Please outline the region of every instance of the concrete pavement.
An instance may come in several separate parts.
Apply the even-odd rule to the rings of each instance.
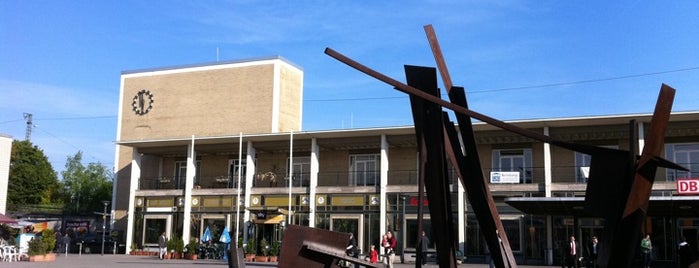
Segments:
[[[66,255],[57,255],[55,262],[14,262],[12,263],[0,262],[0,267],[16,267],[20,268],[25,267],[59,268],[102,268],[113,267],[134,268],[138,267],[157,268],[192,268],[196,267],[213,268],[228,268],[227,264],[220,260],[159,260],[157,257],[147,256],[114,255],[86,254],[81,255],[73,254]],[[246,263],[246,267],[262,268],[276,267],[278,263]],[[488,266],[484,264],[462,264],[458,267],[469,268],[483,268]],[[416,266],[412,263],[404,264],[397,263],[393,266],[396,268],[412,268]],[[438,268],[435,263],[422,266],[426,268]],[[523,268],[544,267],[542,266],[518,266]]]

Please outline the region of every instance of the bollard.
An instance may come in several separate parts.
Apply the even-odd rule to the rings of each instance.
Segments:
[[[81,243],[83,242],[79,243],[79,256],[81,256],[83,243]]]

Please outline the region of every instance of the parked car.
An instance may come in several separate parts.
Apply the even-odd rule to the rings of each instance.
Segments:
[[[78,253],[81,249],[83,253],[87,254],[94,253],[102,253],[102,237],[101,233],[96,233],[94,234],[90,234],[79,237],[71,241],[71,245],[70,250],[71,253]],[[114,253],[115,241],[113,238],[109,236],[104,236],[104,254],[110,254]],[[117,249],[117,254],[121,254],[125,253],[125,248],[124,244],[117,241],[116,245]]]

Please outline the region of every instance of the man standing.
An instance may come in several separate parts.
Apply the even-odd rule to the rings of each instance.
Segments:
[[[395,252],[394,251],[397,243],[396,239],[392,235],[391,231],[387,231],[386,236],[386,240],[382,243],[382,247],[384,247],[386,255],[386,267],[389,268],[393,268],[393,264],[395,256]]]
[[[571,235],[567,244],[566,245],[565,249],[566,257],[566,267],[571,268],[577,268],[578,250],[579,247],[575,241],[575,239],[574,235]]]
[[[592,239],[588,246],[588,254],[590,266],[592,268],[597,268],[597,259],[599,250],[599,246],[598,239],[596,236],[592,236]]]
[[[163,232],[159,238],[158,240],[159,250],[159,257],[161,260],[164,259],[165,255],[167,252],[167,240],[168,240],[165,234],[165,232]]]
[[[425,265],[427,261],[427,254],[429,243],[429,239],[430,238],[426,237],[426,234],[424,230],[421,232],[421,236],[420,239],[418,243],[418,248],[419,252],[421,255],[421,265]]]

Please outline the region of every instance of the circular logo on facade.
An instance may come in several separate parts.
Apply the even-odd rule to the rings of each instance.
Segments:
[[[197,198],[193,198],[192,200],[192,204],[195,206],[197,206],[199,203],[199,199]]]
[[[325,200],[326,199],[322,196],[319,196],[317,199],[318,204],[324,204]]]
[[[258,197],[253,197],[252,200],[252,204],[256,205],[259,204],[259,200],[260,201]]]
[[[136,200],[137,206],[142,206],[143,204],[143,199],[139,198],[137,199]]]
[[[153,95],[151,92],[145,89],[142,89],[134,96],[132,104],[132,109],[136,115],[143,115],[147,113],[152,109],[154,100]]]

